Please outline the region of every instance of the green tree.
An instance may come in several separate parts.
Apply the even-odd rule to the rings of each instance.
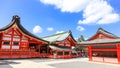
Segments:
[[[84,38],[82,34],[78,39],[78,40],[76,41],[81,42],[86,40]]]

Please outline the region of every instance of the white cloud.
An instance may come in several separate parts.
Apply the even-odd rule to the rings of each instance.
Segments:
[[[65,32],[63,31],[56,31],[56,34]]]
[[[61,10],[63,12],[78,12],[84,9],[86,6],[90,1],[91,0],[39,0],[43,3],[46,4],[53,5],[57,8]]]
[[[98,24],[108,24],[118,22],[120,20],[120,16],[118,14],[114,13],[115,14],[109,14],[105,16],[100,20],[99,19]]]
[[[81,26],[77,26],[77,28],[75,28],[79,31],[84,31],[85,29]]]
[[[69,12],[74,13],[79,12],[83,12],[83,20],[79,20],[78,23],[79,24],[108,24],[118,22],[120,19],[120,15],[116,13],[113,7],[109,4],[108,4],[107,0],[40,0],[40,2],[41,2],[48,5],[52,5],[56,7],[58,10],[59,8],[61,12]]]
[[[47,30],[49,31],[53,31],[55,29],[51,27],[48,27]]]
[[[42,33],[42,28],[38,25],[36,25],[33,29],[33,33]]]
[[[113,7],[109,5],[106,1],[102,0],[95,0],[97,1],[93,1],[89,3],[89,4],[85,9],[84,11],[83,9],[83,16],[84,20],[79,20],[79,22],[77,23],[82,24],[107,24],[114,23],[118,21],[119,21],[120,16],[116,13],[115,13],[113,8],[111,8]]]

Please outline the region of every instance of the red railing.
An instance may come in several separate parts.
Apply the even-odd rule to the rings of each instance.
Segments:
[[[78,56],[76,55],[71,55],[73,54],[67,55],[55,55],[49,54],[48,57],[51,58],[60,58],[64,59],[75,58]]]
[[[29,50],[21,49],[19,50],[0,50],[0,58],[31,58],[40,57],[40,53],[39,52],[35,52],[35,50],[31,50],[27,49]]]
[[[40,57],[43,57],[44,58],[49,56],[51,54],[45,53],[40,53]]]
[[[33,50],[27,49],[13,50],[8,50],[4,49],[6,50],[0,50],[0,59],[11,58],[34,58],[41,57],[46,58],[44,57],[53,58],[73,58],[78,56],[76,55],[71,55],[73,54],[69,55],[60,55],[62,56],[58,55],[55,56],[48,53],[44,53],[36,52],[36,51],[32,49]]]
[[[118,60],[116,56],[116,58],[106,57],[92,57],[93,61],[101,62],[112,63],[118,63]]]

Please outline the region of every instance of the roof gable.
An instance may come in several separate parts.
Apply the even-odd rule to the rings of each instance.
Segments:
[[[97,32],[96,31],[96,35],[95,33],[90,39],[89,37],[88,41],[99,39],[115,39],[120,38],[115,35],[101,28],[99,28]]]
[[[20,31],[26,35],[27,35],[38,40],[39,40],[43,41],[47,43],[48,41],[42,39],[36,36],[25,29],[20,23],[20,17],[18,15],[14,15],[16,16],[13,16],[13,18],[11,22],[6,26],[0,29],[0,32],[4,31],[14,26],[17,26],[20,30]]]

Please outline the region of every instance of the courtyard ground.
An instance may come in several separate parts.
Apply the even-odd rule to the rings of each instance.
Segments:
[[[120,65],[116,64],[101,63],[97,62],[92,62],[88,61],[88,58],[80,58],[66,59],[53,59],[41,58],[37,58],[35,59],[19,59],[5,60],[0,60],[0,68],[120,68]]]

